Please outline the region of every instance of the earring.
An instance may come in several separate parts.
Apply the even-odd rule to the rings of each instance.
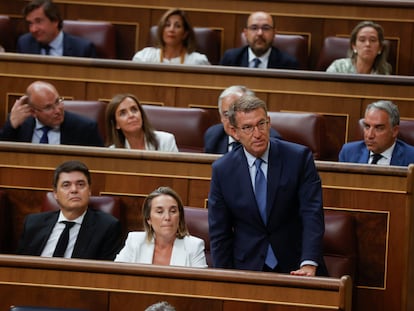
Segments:
[[[357,50],[355,49],[353,50],[354,54],[357,54]]]
[[[379,56],[382,52],[383,51],[378,51],[377,55],[378,54]]]

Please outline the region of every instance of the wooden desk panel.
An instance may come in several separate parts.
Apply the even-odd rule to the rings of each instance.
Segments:
[[[343,141],[356,139],[354,129],[362,116],[366,105],[371,102],[380,99],[393,100],[400,108],[402,117],[414,118],[414,78],[398,76],[389,77],[381,76],[344,75],[305,71],[273,70],[261,70],[245,68],[234,68],[218,66],[199,66],[138,64],[127,61],[49,57],[33,55],[0,54],[0,97],[5,100],[0,102],[0,123],[4,122],[17,96],[24,93],[29,83],[35,80],[47,80],[56,85],[61,96],[68,98],[91,100],[110,100],[116,93],[127,92],[135,93],[143,103],[152,103],[180,107],[216,107],[218,97],[222,90],[233,84],[243,84],[252,89],[267,102],[270,111],[296,111],[317,112],[339,120],[341,137],[346,133]]]
[[[201,154],[176,154],[101,148],[62,146],[42,146],[29,144],[7,143],[0,143],[0,188],[7,192],[13,212],[14,231],[12,235],[15,243],[21,231],[24,215],[39,211],[39,201],[43,191],[50,191],[54,168],[62,162],[69,159],[77,159],[86,163],[92,174],[92,191],[94,195],[105,194],[120,197],[125,219],[122,220],[125,232],[142,229],[142,220],[140,208],[144,197],[158,185],[167,185],[173,187],[181,196],[186,206],[205,207],[211,174],[211,163],[220,156]],[[387,167],[317,161],[316,163],[323,185],[324,208],[352,213],[356,220],[358,243],[358,272],[355,282],[356,294],[354,303],[357,311],[376,310],[410,310],[414,303],[414,297],[408,294],[414,289],[414,272],[412,266],[414,248],[413,239],[413,165],[408,168],[400,167]]]
[[[270,273],[212,269],[205,269],[118,263],[87,260],[44,258],[24,256],[8,256],[0,255],[0,307],[4,310],[11,304],[35,304],[69,306],[67,292],[71,296],[78,295],[89,299],[75,299],[74,305],[96,311],[114,311],[125,310],[125,305],[134,310],[142,310],[151,303],[162,300],[173,300],[177,310],[205,310],[209,309],[227,311],[234,310],[235,303],[242,306],[246,303],[257,310],[263,308],[267,310],[322,310],[351,310],[351,281],[347,276],[340,279],[328,278],[304,278]],[[33,301],[32,295],[44,295],[42,300]],[[95,305],[91,304],[92,299],[99,299]],[[31,295],[23,296],[28,291]]]

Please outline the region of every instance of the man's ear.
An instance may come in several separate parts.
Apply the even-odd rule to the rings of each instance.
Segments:
[[[231,135],[235,140],[239,141],[239,137],[237,129],[233,126],[231,124],[230,129]]]

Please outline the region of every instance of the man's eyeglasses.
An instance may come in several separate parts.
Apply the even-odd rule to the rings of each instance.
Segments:
[[[247,29],[254,32],[259,32],[257,31],[262,30],[262,32],[268,32],[274,29],[273,28],[273,27],[269,25],[261,25],[263,26],[255,25],[251,25],[247,27]]]
[[[263,120],[254,125],[245,125],[239,128],[243,133],[247,134],[251,134],[253,133],[255,128],[257,127],[257,129],[261,132],[263,132],[267,130],[268,125],[269,121],[267,120]]]
[[[40,108],[34,107],[32,104],[33,109],[39,112],[46,112],[44,113],[50,112],[55,109],[59,107],[63,104],[64,98],[60,97],[58,97],[55,101],[54,103],[46,105],[44,108]]]

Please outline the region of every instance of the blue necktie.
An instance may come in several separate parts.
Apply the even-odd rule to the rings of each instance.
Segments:
[[[43,144],[47,144],[49,143],[48,136],[48,132],[49,132],[51,128],[49,126],[45,126],[40,129],[44,132],[43,133],[40,139],[39,143]]]
[[[261,165],[263,161],[260,157],[255,160],[256,171],[255,180],[255,193],[256,201],[258,205],[261,216],[265,225],[267,224],[267,214],[266,210],[267,192],[267,182],[263,172],[261,168]],[[277,264],[277,260],[273,251],[269,243],[266,256],[265,263],[269,267],[273,269]]]
[[[254,63],[253,68],[258,68],[261,62],[262,61],[258,58],[254,58],[253,61]]]

